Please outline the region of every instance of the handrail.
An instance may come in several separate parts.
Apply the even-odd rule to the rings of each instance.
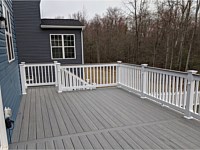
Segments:
[[[25,64],[25,66],[41,66],[50,65],[54,65],[54,63],[41,63],[43,64],[39,63],[28,63],[28,64],[23,62],[20,64]]]
[[[113,65],[117,65],[117,63],[104,63],[100,64],[80,64],[82,65],[78,64],[72,64],[66,65],[62,65],[61,68],[70,68],[83,67],[100,67]]]
[[[192,76],[194,76],[194,80],[200,81],[200,75],[196,75],[198,74],[194,75]]]
[[[167,69],[154,67],[148,66],[148,69],[156,70],[160,70],[163,71],[176,73],[187,74],[187,72],[180,71]]]
[[[141,67],[141,65],[134,64],[126,63],[119,63],[120,67],[121,66],[129,67],[127,66],[134,67]]]
[[[152,72],[161,73],[167,75],[177,76],[185,78],[187,78],[188,73],[187,72],[175,71],[170,71],[166,69],[156,68],[151,67],[147,67],[147,69],[145,70]]]

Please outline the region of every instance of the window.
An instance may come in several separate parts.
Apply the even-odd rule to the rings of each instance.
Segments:
[[[13,45],[12,31],[11,24],[11,19],[10,12],[4,4],[3,6],[3,14],[6,20],[5,21],[5,36],[7,49],[8,61],[10,62],[14,60],[15,59]]]
[[[60,35],[56,34],[51,34],[50,37],[51,45],[52,59],[75,59],[76,55],[75,54],[75,35],[71,34],[64,34]]]

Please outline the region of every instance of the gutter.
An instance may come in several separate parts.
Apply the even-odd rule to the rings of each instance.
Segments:
[[[57,25],[41,25],[41,28],[46,29],[54,29],[52,28],[57,29],[82,29],[82,30],[86,27],[84,26],[71,26]]]

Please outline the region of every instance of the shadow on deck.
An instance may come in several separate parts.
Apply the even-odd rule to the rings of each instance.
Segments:
[[[37,87],[35,88],[29,88],[26,95],[23,96],[20,107],[12,139],[13,143],[9,145],[11,149],[184,149],[196,149],[200,148],[200,125],[198,121],[184,119],[181,114],[178,113],[145,99],[141,99],[135,95],[118,88],[108,88],[86,91],[63,92],[59,95],[54,87]]]

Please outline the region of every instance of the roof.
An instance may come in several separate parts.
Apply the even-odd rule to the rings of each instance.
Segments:
[[[81,28],[81,30],[84,26],[79,20],[71,19],[41,19],[41,28]]]

